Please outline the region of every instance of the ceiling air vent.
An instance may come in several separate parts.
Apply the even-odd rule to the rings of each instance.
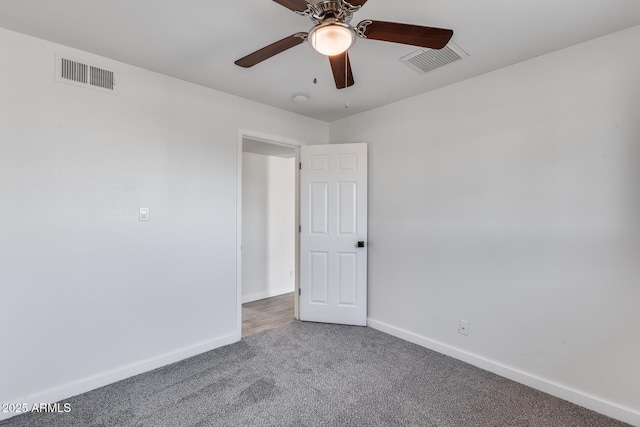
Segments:
[[[426,73],[461,59],[468,56],[470,56],[454,43],[450,42],[443,48],[438,50],[434,49],[421,49],[406,56],[400,59],[401,61],[420,73]]]
[[[56,60],[56,81],[93,89],[109,93],[113,93],[115,89],[115,79],[114,72],[109,70],[92,65],[87,64],[88,61],[80,61],[57,55]]]

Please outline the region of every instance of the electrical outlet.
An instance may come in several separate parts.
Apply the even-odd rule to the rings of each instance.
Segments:
[[[147,207],[140,207],[139,210],[139,221],[149,221],[149,208]]]
[[[459,327],[458,332],[463,335],[467,336],[469,335],[469,331],[470,323],[467,321],[463,320],[459,320]]]

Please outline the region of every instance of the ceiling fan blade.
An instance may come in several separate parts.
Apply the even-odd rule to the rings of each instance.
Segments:
[[[328,57],[331,65],[337,89],[342,89],[354,85],[354,80],[350,63],[347,51],[343,53],[335,56]]]
[[[308,3],[304,0],[273,0],[277,3],[293,11],[303,12],[307,9],[307,5]]]
[[[267,59],[304,42],[306,33],[297,33],[275,42],[244,57],[235,61],[236,65],[247,68],[251,67]]]
[[[364,35],[369,39],[405,44],[434,49],[441,49],[448,43],[453,34],[453,30],[447,29],[420,26],[382,21],[372,21],[368,24],[366,23],[370,21],[362,21],[357,27],[364,26]]]

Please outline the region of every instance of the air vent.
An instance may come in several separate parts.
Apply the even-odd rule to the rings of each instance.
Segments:
[[[89,61],[81,61],[64,56],[57,55],[56,60],[56,81],[62,82],[74,85],[93,89],[109,93],[113,93],[115,89],[115,77],[114,72],[97,66],[88,64]]]
[[[114,84],[114,72],[106,70],[91,66],[90,69],[90,78],[89,85],[95,86],[106,89],[113,90]]]
[[[406,56],[400,59],[401,61],[420,73],[427,73],[468,56],[470,56],[454,43],[450,42],[443,48],[438,50],[432,49],[421,49]]]
[[[61,78],[77,82],[87,84],[87,72],[88,66],[84,64],[70,60],[65,58],[61,58]]]

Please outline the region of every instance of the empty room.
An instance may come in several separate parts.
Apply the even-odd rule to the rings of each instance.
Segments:
[[[607,426],[640,425],[640,69],[640,4],[637,0],[521,1],[248,0],[243,2],[142,0],[3,0],[0,11],[0,426]]]

